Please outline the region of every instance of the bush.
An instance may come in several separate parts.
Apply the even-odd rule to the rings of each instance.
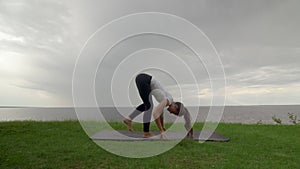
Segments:
[[[292,113],[288,113],[289,119],[290,117],[290,122],[291,122],[296,125],[296,123],[297,125],[300,120],[297,120],[297,116]],[[297,123],[297,121],[298,121],[298,122]]]
[[[277,123],[277,124],[281,124],[282,122],[280,118],[276,118],[275,114],[274,116],[272,116],[273,121]]]

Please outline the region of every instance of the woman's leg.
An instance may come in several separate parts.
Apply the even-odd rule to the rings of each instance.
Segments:
[[[145,111],[145,106],[143,103],[137,107],[129,116],[129,117],[131,120],[138,116],[140,114]]]
[[[151,86],[150,88],[151,79],[152,77],[146,74],[139,74],[135,79],[139,94],[143,102],[143,104],[139,105],[129,116],[130,119],[132,120],[142,112],[144,112],[143,120],[143,124],[144,132],[149,132],[150,122],[151,118],[152,108],[153,103],[152,102],[152,98],[150,94],[151,92]],[[128,122],[123,121],[129,126]]]
[[[152,77],[146,74],[139,74],[136,78],[136,83],[139,93],[144,105],[144,109],[143,108],[142,106],[137,108],[144,111],[143,122],[144,133],[145,132],[149,132],[151,117],[152,111],[152,107],[153,103],[152,102],[151,89],[150,85]]]

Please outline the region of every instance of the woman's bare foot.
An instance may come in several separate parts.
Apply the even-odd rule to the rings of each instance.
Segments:
[[[149,132],[144,132],[143,134],[143,138],[148,138],[153,136],[154,135]]]
[[[131,125],[131,120],[126,118],[122,121],[127,125],[129,131],[133,131],[133,129]]]

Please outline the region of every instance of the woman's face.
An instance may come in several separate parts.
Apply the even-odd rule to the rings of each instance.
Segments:
[[[171,103],[167,109],[171,114],[178,115],[178,107],[175,103]]]

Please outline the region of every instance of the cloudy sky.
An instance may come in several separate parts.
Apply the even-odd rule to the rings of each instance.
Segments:
[[[157,0],[147,1],[136,0],[132,1],[118,1],[114,0],[100,1],[64,1],[48,0],[42,1],[0,0],[0,106],[73,106],[72,91],[72,77],[76,61],[81,49],[91,35],[102,26],[113,20],[129,14],[145,12],[156,12],[167,13],[181,17],[194,24],[206,34],[219,54],[224,67],[226,78],[226,105],[285,104],[300,104],[300,98],[300,10],[300,1],[294,0],[263,0],[242,1],[202,0],[184,1],[170,0],[161,2]],[[176,81],[181,85],[181,90],[184,95],[183,101],[188,105],[196,105],[199,98],[202,105],[209,105],[211,96],[209,77],[206,70],[214,65],[203,66],[202,62],[195,60],[196,56],[183,45],[171,38],[155,35],[144,35],[130,38],[117,45],[109,52],[97,71],[95,79],[95,91],[97,97],[104,106],[112,104],[110,99],[105,100],[107,95],[121,96],[118,98],[127,100],[134,105],[140,102],[132,79],[124,78],[124,72],[134,72],[144,64],[146,69],[150,65],[161,65],[168,69],[169,75],[158,68],[148,69],[170,92],[176,100],[181,97]],[[192,75],[187,77],[184,69],[171,53],[175,54],[188,65],[194,74],[196,82],[192,80]],[[112,85],[109,85],[113,72],[117,72],[115,77],[119,80]],[[107,86],[112,86],[113,93],[108,92]],[[170,74],[177,74],[177,79],[171,78]],[[121,84],[125,84],[128,90],[124,91]],[[186,27],[176,28],[184,32]],[[109,36],[113,37],[115,33],[113,30]],[[162,25],[170,30],[175,28]],[[200,87],[199,91],[195,90],[196,85]],[[178,69],[183,73],[178,76]]]

